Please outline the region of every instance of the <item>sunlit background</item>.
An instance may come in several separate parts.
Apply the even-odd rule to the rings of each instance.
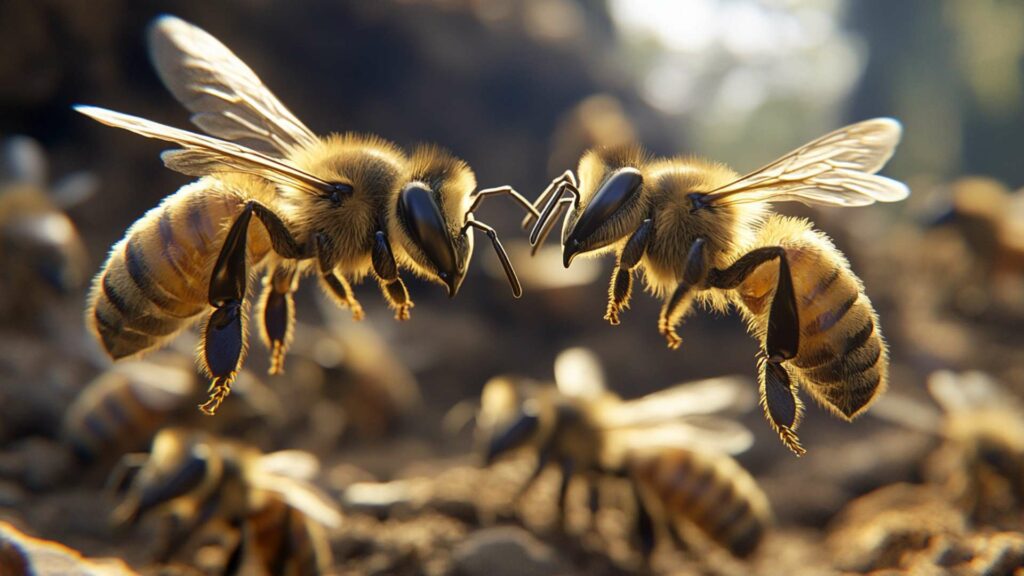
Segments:
[[[88,257],[74,257],[78,277],[61,295],[33,285],[37,261],[3,238],[0,247],[0,517],[26,532],[76,547],[89,556],[125,557],[137,569],[148,562],[144,536],[111,532],[104,520],[115,500],[100,494],[109,465],[84,464],[68,456],[68,408],[86,386],[112,368],[81,322],[87,281],[130,224],[190,179],[165,169],[158,158],[165,145],[99,125],[71,110],[73,103],[93,104],[188,128],[188,114],[161,85],[148,60],[144,30],[156,15],[169,12],[195,23],[225,43],[316,133],[354,131],[378,134],[407,149],[420,142],[439,143],[470,163],[482,188],[509,184],[531,199],[590,148],[639,141],[659,156],[707,156],[745,173],[837,127],[880,115],[899,119],[904,138],[884,174],[908,183],[913,195],[903,203],[842,210],[779,205],[781,212],[813,219],[848,257],[877,309],[892,352],[891,396],[938,411],[925,385],[936,370],[977,370],[1013,397],[1024,391],[1024,196],[1014,191],[1024,184],[1024,3],[1001,0],[519,0],[387,0],[376,2],[237,0],[223,2],[10,0],[0,3],[0,137],[29,136],[46,151],[49,185],[56,190],[64,176],[86,170],[98,185],[92,197],[66,206]],[[190,406],[170,421],[243,438],[267,450],[302,448],[321,459],[320,487],[338,500],[352,481],[458,476],[480,464],[470,429],[444,430],[441,422],[459,402],[474,402],[488,378],[506,372],[549,381],[555,355],[568,346],[588,346],[600,357],[614,391],[632,398],[685,380],[730,374],[755,376],[757,346],[736,314],[694,313],[682,325],[683,347],[670,352],[655,327],[661,303],[638,289],[618,328],[602,320],[613,259],[578,261],[566,272],[556,250],[531,258],[514,204],[490,199],[479,214],[499,231],[523,280],[525,296],[513,301],[493,253],[479,246],[462,292],[450,301],[440,286],[407,278],[415,305],[410,322],[396,323],[372,281],[355,287],[368,316],[360,326],[325,302],[312,279],[298,292],[300,334],[286,376],[264,378],[268,356],[258,343],[245,364],[270,392],[236,427],[196,418]],[[783,448],[756,408],[741,418],[757,439],[739,458],[772,500],[780,529],[748,569],[761,574],[780,573],[772,558],[813,574],[891,567],[910,573],[929,566],[927,555],[839,554],[834,543],[857,529],[839,512],[857,497],[899,482],[926,484],[937,437],[896,421],[913,408],[883,408],[848,425],[804,397],[810,407],[800,433],[810,453],[799,461]],[[333,538],[337,563],[350,572],[498,574],[490,564],[476,572],[455,552],[491,525],[434,511],[428,521],[410,513],[384,528],[358,516],[350,524],[368,543]],[[996,548],[977,534],[1002,530],[1012,558],[1022,558],[1020,459],[1016,486],[1000,501],[1017,514],[1009,523],[968,518],[921,547],[969,549],[982,558]],[[619,560],[603,562],[599,543],[573,547],[548,529],[532,532],[571,572],[628,573]],[[697,552],[676,567],[686,573],[746,573],[746,566]],[[343,384],[378,366],[390,366],[382,393]],[[187,376],[194,339],[184,336],[170,365]],[[448,534],[401,547],[420,530]],[[17,181],[18,171],[7,170],[0,185]],[[897,509],[916,495],[883,506]]]

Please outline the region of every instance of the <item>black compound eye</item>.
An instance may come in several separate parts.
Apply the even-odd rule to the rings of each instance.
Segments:
[[[350,196],[354,193],[354,188],[350,184],[340,183],[331,183],[331,189],[325,196],[330,202],[336,206],[340,205],[344,199]]]

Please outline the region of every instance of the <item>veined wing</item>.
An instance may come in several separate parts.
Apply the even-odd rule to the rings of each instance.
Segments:
[[[988,374],[977,371],[958,373],[943,370],[931,374],[927,382],[928,390],[946,413],[956,413],[979,409],[1000,408],[1017,409],[1020,401],[1001,386]]]
[[[301,450],[291,449],[278,451],[263,455],[258,460],[259,469],[261,473],[277,476],[284,476],[300,480],[312,480],[320,470],[320,460],[312,453]]]
[[[740,412],[749,410],[755,404],[754,385],[749,378],[738,376],[728,376],[683,383],[639,398],[608,406],[598,413],[603,428],[623,428],[652,426],[681,418],[689,418],[698,415],[711,414],[729,410]]]
[[[672,421],[653,426],[619,429],[607,432],[610,447],[628,451],[654,450],[668,448],[685,448],[735,454],[744,453],[753,443],[754,438],[750,430],[736,421],[710,416],[700,416],[681,421]]]
[[[342,517],[332,498],[311,483],[289,477],[268,475],[257,479],[254,483],[256,487],[278,494],[291,506],[316,522],[329,528],[336,528],[341,525]]]
[[[176,17],[166,15],[155,19],[149,30],[150,55],[159,76],[178,101],[193,112],[192,122],[210,135],[263,149],[268,146],[284,156],[317,142],[318,138],[278,100],[247,65],[218,40],[200,28]]]
[[[582,398],[596,398],[607,391],[603,369],[595,353],[587,348],[575,347],[564,350],[557,356],[554,364],[555,380],[559,392],[569,397]]]
[[[737,180],[707,194],[702,200],[710,205],[725,205],[755,202],[797,201],[810,205],[843,206],[861,206],[871,204],[876,201],[891,202],[902,200],[910,194],[905,184],[876,174],[891,157],[901,137],[902,128],[898,121],[890,118],[877,118],[850,125],[828,134]]]
[[[295,167],[286,160],[273,158],[238,144],[167,126],[138,117],[92,106],[76,105],[75,110],[109,126],[125,129],[145,137],[172,142],[181,145],[185,149],[167,151],[161,156],[167,168],[192,176],[205,176],[218,173],[237,172],[255,175],[276,184],[295,187],[317,195],[331,194],[337,187]]]

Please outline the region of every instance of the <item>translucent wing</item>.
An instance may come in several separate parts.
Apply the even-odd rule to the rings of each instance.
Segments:
[[[27,136],[12,136],[3,143],[4,164],[0,168],[4,180],[8,180],[35,185],[40,188],[44,188],[47,183],[48,162],[45,151],[37,141]]]
[[[732,454],[738,454],[747,450],[753,443],[753,434],[744,426],[736,421],[709,416],[699,416],[680,421],[667,422],[654,426],[622,429],[609,432],[610,445],[631,451],[682,447],[686,448],[707,450]]]
[[[145,137],[172,142],[181,145],[185,149],[167,151],[161,156],[167,168],[192,176],[205,176],[218,173],[238,172],[256,175],[276,184],[299,188],[314,194],[330,194],[335,186],[297,168],[285,160],[273,158],[238,144],[167,126],[138,117],[91,106],[77,105],[76,110],[106,125],[128,130]]]
[[[724,205],[754,202],[798,201],[810,205],[843,206],[859,206],[871,204],[876,201],[891,202],[902,200],[909,195],[909,189],[902,183],[876,174],[891,157],[901,137],[902,127],[895,119],[878,118],[857,123],[828,134],[733,182],[707,194],[704,201],[712,205]]]
[[[211,135],[245,144],[262,150],[268,147],[285,156],[297,149],[314,144],[319,139],[275,97],[249,67],[217,39],[196,26],[172,16],[163,16],[155,20],[149,31],[149,42],[151,58],[161,79],[177,100],[193,112],[192,122]]]
[[[596,398],[606,391],[604,372],[596,355],[588,349],[579,347],[565,349],[556,357],[554,368],[556,385],[559,391],[568,396],[578,398]]]
[[[295,478],[266,476],[260,481],[256,483],[258,487],[278,494],[291,506],[300,511],[308,517],[318,523],[329,528],[336,528],[341,525],[342,517],[331,497],[324,493],[312,484]]]
[[[312,480],[320,470],[320,463],[317,457],[311,453],[301,450],[283,450],[263,455],[259,459],[258,464],[261,473],[277,476],[283,476],[301,480]]]
[[[599,412],[604,428],[621,428],[650,426],[681,418],[704,414],[711,414],[728,410],[742,412],[750,409],[755,404],[754,384],[749,378],[738,376],[729,376],[684,383],[635,399],[612,405]]]
[[[480,407],[477,419],[477,425],[481,430],[490,431],[513,416],[518,411],[521,400],[521,393],[517,384],[513,377],[503,376],[498,376],[491,379],[485,384],[481,394]]]
[[[955,413],[979,409],[996,408],[1015,409],[1019,404],[1019,400],[1001,386],[988,374],[976,371],[957,373],[943,370],[935,372],[928,378],[927,385],[930,393],[947,413]]]

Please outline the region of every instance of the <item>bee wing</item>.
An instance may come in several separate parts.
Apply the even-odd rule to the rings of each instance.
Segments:
[[[27,136],[12,136],[3,143],[3,166],[1,166],[3,179],[34,185],[44,189],[47,183],[48,163],[46,154],[41,144],[37,141]]]
[[[146,137],[180,144],[184,149],[167,151],[161,157],[168,168],[195,177],[228,172],[239,172],[255,175],[277,184],[299,188],[314,194],[329,194],[334,189],[333,185],[297,168],[286,160],[273,158],[241,145],[160,124],[138,117],[92,106],[76,105],[75,110],[106,125],[124,129]]]
[[[262,150],[268,145],[276,152],[286,156],[297,149],[316,143],[319,139],[273,95],[251,69],[217,39],[198,27],[173,16],[165,15],[155,20],[149,31],[150,54],[159,76],[178,101],[193,112],[192,122],[210,135],[255,146]]]
[[[1019,400],[1001,386],[988,374],[976,371],[970,371],[957,374],[950,371],[942,370],[934,373],[928,378],[927,385],[930,393],[947,413],[954,413],[986,408],[1007,407],[1012,408],[1019,405]]]
[[[859,206],[871,204],[876,201],[891,202],[902,200],[910,194],[904,183],[875,174],[891,157],[901,137],[902,128],[898,121],[890,118],[877,118],[850,125],[826,135],[731,183],[707,194],[704,201],[713,205],[724,205],[754,202],[798,201],[810,205],[843,206]]]
[[[314,521],[328,528],[336,528],[341,525],[342,517],[332,498],[312,484],[306,481],[284,476],[266,475],[254,483],[258,487],[279,494],[287,503]]]
[[[611,405],[599,412],[603,427],[609,428],[624,428],[649,426],[696,415],[709,414],[730,410],[741,412],[749,410],[756,401],[753,382],[749,378],[738,376],[728,376],[683,383],[639,398]]]
[[[481,395],[479,412],[476,419],[478,427],[484,430],[490,430],[514,415],[519,408],[522,394],[517,384],[511,377],[503,376],[498,376],[489,380],[484,386]]]
[[[595,353],[588,349],[580,347],[575,347],[564,350],[557,356],[554,364],[555,380],[558,390],[568,396],[578,398],[595,398],[602,395],[607,389],[605,383],[604,371]]]
[[[685,447],[734,454],[742,453],[752,446],[754,438],[750,430],[738,422],[731,420],[709,416],[700,416],[681,421],[666,422],[653,426],[620,429],[609,432],[611,441],[627,450],[643,450]]]
[[[271,475],[286,477],[299,480],[312,480],[320,470],[320,463],[316,456],[306,451],[293,449],[278,451],[260,456],[258,463],[260,472]]]

